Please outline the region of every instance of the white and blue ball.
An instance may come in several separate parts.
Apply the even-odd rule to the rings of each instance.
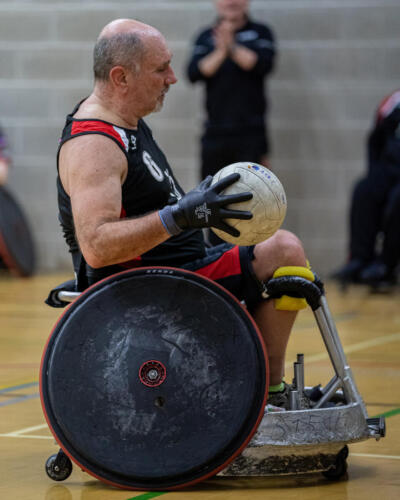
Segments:
[[[212,184],[233,173],[240,173],[240,179],[232,185],[227,187],[221,194],[234,194],[251,191],[254,197],[250,200],[230,205],[227,207],[238,210],[247,210],[252,212],[253,216],[251,220],[226,219],[227,223],[240,231],[240,237],[235,237],[223,231],[213,228],[212,229],[222,240],[235,244],[245,246],[257,244],[271,237],[281,226],[285,218],[287,206],[286,195],[283,187],[277,176],[264,166],[250,162],[238,162],[227,166],[218,171],[213,178]]]

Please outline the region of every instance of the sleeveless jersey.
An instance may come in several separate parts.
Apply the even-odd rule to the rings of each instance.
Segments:
[[[150,129],[143,120],[139,120],[137,130],[122,128],[106,121],[95,119],[77,119],[73,117],[79,107],[80,102],[67,118],[60,142],[57,157],[57,169],[60,149],[65,142],[77,136],[88,134],[100,134],[109,138],[116,143],[127,158],[128,170],[126,179],[122,186],[122,198],[121,217],[137,217],[160,209],[169,204],[173,204],[183,196],[184,192],[176,180],[165,156],[154,140]],[[129,262],[96,271],[86,264],[87,274],[101,278],[112,273],[127,267],[154,265],[179,266],[196,259],[201,258],[205,255],[205,246],[202,231],[198,230],[187,230],[176,236],[172,236],[168,240]],[[59,218],[67,244],[74,258],[79,251],[75,235],[70,198],[64,190],[58,175],[57,181],[59,214]],[[85,164],[80,167],[85,169]]]

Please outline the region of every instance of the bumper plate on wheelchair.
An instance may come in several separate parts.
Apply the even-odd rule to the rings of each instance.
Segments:
[[[334,464],[341,449],[348,443],[362,441],[371,437],[369,428],[362,409],[359,404],[355,403],[349,405],[318,409],[270,413],[266,413],[256,433],[245,450],[223,471],[221,475],[233,476],[266,475],[318,472],[327,470]]]

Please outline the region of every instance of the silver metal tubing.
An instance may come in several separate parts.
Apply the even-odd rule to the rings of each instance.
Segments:
[[[367,417],[367,413],[362,399],[358,391],[350,368],[347,362],[341,342],[328,307],[326,299],[322,296],[320,300],[321,305],[314,313],[318,325],[329,355],[336,374],[342,380],[342,386],[346,402],[356,402],[360,404],[363,410],[365,417]]]
[[[334,322],[325,296],[321,296],[320,300],[321,306],[330,330],[331,334],[336,346],[338,353],[342,360],[344,364],[347,364],[345,354]]]
[[[342,383],[340,378],[336,377],[335,376],[334,381],[334,382],[331,386],[318,401],[314,407],[312,408],[319,408],[326,403],[341,385]]]
[[[304,366],[302,363],[296,362],[294,364],[294,375],[296,387],[297,391],[301,394],[303,392],[304,388]]]
[[[290,410],[299,410],[300,408],[300,403],[299,392],[296,390],[291,390],[289,393],[289,406]]]
[[[331,387],[337,383],[338,378],[336,374],[326,385],[325,387],[321,387],[321,390],[322,394],[328,393],[326,392],[330,391]]]
[[[79,292],[61,291],[57,293],[57,298],[61,301],[68,302],[72,302],[82,294]]]
[[[329,327],[324,314],[322,308],[318,308],[314,313],[330,358],[335,371],[337,375],[341,380],[346,401],[351,402],[356,402],[357,398],[354,393],[348,374],[348,367],[346,362],[344,362],[337,350],[336,343],[333,338],[332,332]]]

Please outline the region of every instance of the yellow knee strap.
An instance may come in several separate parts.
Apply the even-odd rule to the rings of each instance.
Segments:
[[[313,282],[315,279],[314,273],[308,267],[298,266],[283,266],[285,267],[280,267],[273,273],[273,278],[276,278],[286,276],[298,276],[309,280]]]
[[[307,303],[304,298],[300,298],[292,297],[285,295],[281,296],[281,297],[274,299],[274,305],[276,310],[289,311],[298,311],[307,308]]]
[[[273,278],[276,278],[286,276],[298,276],[309,280],[313,282],[316,278],[310,268],[308,261],[307,262],[308,267],[296,266],[286,266],[278,268],[273,274]],[[279,310],[290,311],[297,311],[303,309],[307,307],[307,301],[303,298],[293,297],[285,295],[274,300],[275,309]]]

